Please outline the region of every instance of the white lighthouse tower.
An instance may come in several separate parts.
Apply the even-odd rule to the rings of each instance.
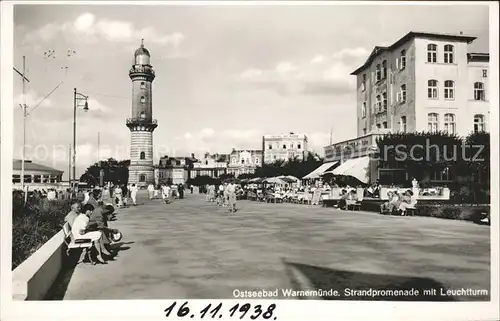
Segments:
[[[145,48],[142,39],[140,48],[135,51],[133,65],[129,72],[129,76],[132,81],[132,111],[131,118],[127,119],[126,124],[131,132],[130,161],[129,172],[129,183],[144,187],[154,182],[153,147],[153,132],[157,125],[157,121],[153,119],[152,110],[152,83],[155,77],[155,73],[150,63],[150,52]]]

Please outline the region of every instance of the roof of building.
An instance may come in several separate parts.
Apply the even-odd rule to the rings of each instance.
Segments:
[[[411,31],[398,40],[390,46],[375,46],[364,64],[351,73],[351,75],[356,75],[370,65],[377,56],[381,53],[386,51],[390,51],[398,47],[402,44],[408,41],[417,37],[429,38],[447,40],[457,40],[466,42],[469,44],[478,38],[473,36],[459,35],[445,34],[439,33],[419,32],[415,32]]]
[[[467,56],[469,62],[472,61],[489,62],[490,58],[490,57],[489,53],[468,53]]]
[[[29,160],[25,160],[24,165],[24,170],[27,171],[40,171],[52,173],[62,174],[64,172],[63,171],[43,165],[35,163]],[[22,160],[17,159],[13,159],[13,170],[21,170],[22,168]]]
[[[138,48],[135,52],[134,57],[137,57],[139,55],[145,55],[149,57],[150,57],[150,55],[149,51],[145,48],[143,43],[143,39],[142,38],[140,48]]]

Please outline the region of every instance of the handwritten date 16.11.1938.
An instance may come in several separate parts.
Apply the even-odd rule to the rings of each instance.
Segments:
[[[246,316],[253,320],[259,319],[266,320],[277,320],[277,316],[273,314],[276,308],[276,304],[273,303],[266,307],[258,304],[253,305],[249,303],[239,304],[235,304],[226,311],[223,307],[222,303],[215,305],[209,304],[200,311],[196,312],[189,308],[189,302],[187,301],[177,307],[178,302],[174,302],[164,310],[166,317],[172,316],[192,318],[196,317],[200,319],[206,318],[209,319],[219,319],[223,317],[233,317],[242,319]]]

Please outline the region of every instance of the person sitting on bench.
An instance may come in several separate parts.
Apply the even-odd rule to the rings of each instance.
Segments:
[[[346,189],[342,189],[340,196],[340,201],[339,199],[338,203],[336,207],[343,209],[347,207],[347,201],[349,197],[349,194]]]
[[[357,194],[356,190],[352,190],[348,193],[348,197],[346,200],[346,208],[348,211],[349,207],[350,206],[357,205],[358,200],[357,195]]]
[[[407,210],[410,209],[414,209],[417,201],[415,197],[413,197],[413,193],[411,190],[407,190],[404,194],[400,203],[399,208],[400,213],[402,216],[406,215]]]
[[[395,210],[399,208],[400,204],[400,199],[397,193],[392,191],[388,191],[387,195],[388,197],[388,201],[382,204],[380,208],[381,212],[381,214],[392,214]]]
[[[100,240],[102,235],[102,231],[88,231],[89,223],[89,219],[91,215],[94,210],[94,206],[90,204],[83,205],[82,211],[75,219],[71,228],[72,233],[76,243],[80,240],[88,240],[94,242],[94,248],[97,252],[97,263],[105,264],[106,263],[102,256],[101,251],[101,247]]]

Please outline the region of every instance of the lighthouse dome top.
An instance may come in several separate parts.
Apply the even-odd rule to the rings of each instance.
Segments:
[[[134,54],[135,64],[149,64],[150,62],[150,52],[145,48],[143,42],[143,38],[141,41],[141,46],[136,50]]]

